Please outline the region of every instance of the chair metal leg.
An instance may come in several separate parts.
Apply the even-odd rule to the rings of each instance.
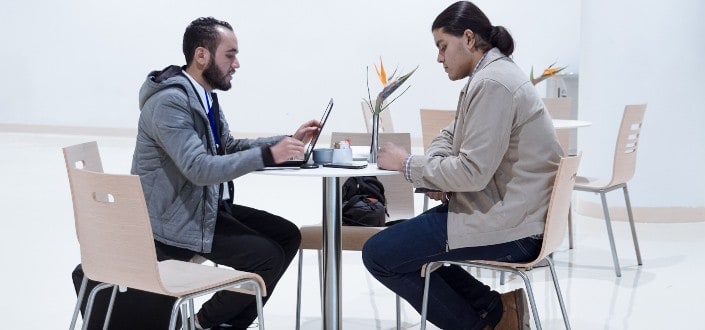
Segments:
[[[188,305],[189,309],[189,315],[191,316],[186,319],[189,323],[190,330],[191,329],[196,329],[195,325],[196,317],[197,317],[195,312],[194,303],[193,299],[189,299]],[[183,320],[184,316],[182,316]],[[183,321],[182,324],[184,323]]]
[[[573,249],[574,245],[574,235],[573,231],[572,212],[572,207],[569,207],[568,214],[568,233],[569,249]]]
[[[104,321],[103,330],[107,330],[110,320],[114,303],[118,289],[118,286],[113,286],[113,290],[112,291],[111,296],[106,314],[105,320]]]
[[[621,272],[616,250],[613,232],[612,229],[611,222],[608,209],[607,204],[606,196],[604,191],[601,191],[600,194],[602,202],[604,217],[605,215],[605,222],[611,249],[616,275],[617,277],[621,277]]]
[[[559,303],[563,317],[564,323],[567,330],[572,329],[569,322],[567,310],[565,304],[559,284],[554,265],[551,258],[545,258],[549,266],[556,293]]]
[[[324,261],[323,257],[322,250],[317,250],[318,259],[319,281],[319,296],[321,304],[320,306],[321,310],[321,315],[325,315],[324,296],[324,289],[325,285],[323,278],[324,265]]]
[[[258,326],[259,330],[264,330],[264,319],[263,308],[262,289],[258,283],[254,282],[253,281],[254,288],[255,286],[256,295],[256,299],[258,318]]]
[[[170,321],[168,329],[171,330],[175,330],[176,324],[176,320],[178,313],[181,308],[183,303],[184,303],[184,299],[182,298],[177,298],[172,307],[172,311],[170,317]],[[187,323],[182,321],[182,327],[186,327]],[[183,314],[182,312],[182,318],[184,315]]]
[[[397,330],[401,330],[401,305],[400,298],[398,294],[395,294],[396,308],[396,328]]]
[[[429,202],[429,198],[426,194],[425,196],[424,194],[423,207],[422,211],[424,212],[428,210]]]
[[[69,330],[73,330],[75,327],[76,323],[80,309],[85,293],[86,288],[87,286],[88,280],[87,276],[84,275],[82,279],[81,285],[77,296],[77,301],[74,310],[70,326]]]
[[[188,318],[188,300],[187,300],[183,303],[179,305],[180,309],[181,319],[182,329],[185,330],[191,330],[195,329],[195,321],[191,319],[190,321]],[[191,324],[191,321],[194,321],[194,325],[192,328]]]
[[[514,272],[519,275],[524,281],[532,312],[536,326],[536,330],[541,330],[542,328],[539,316],[537,307],[534,296],[533,291],[530,280],[525,272],[518,270]]]
[[[632,211],[627,185],[626,184],[623,186],[623,190],[625,201],[627,211],[631,229],[633,241],[635,249],[638,265],[642,266],[642,261],[637,236],[635,228],[635,224],[633,216]]]
[[[502,271],[500,273],[500,285],[504,285],[505,283],[505,276],[506,272]]]
[[[82,328],[83,330],[87,330],[94,301],[96,296],[99,291],[109,287],[111,287],[115,285],[105,283],[101,283],[94,287],[91,291],[89,295],[87,305],[85,311],[84,320]]]
[[[432,273],[436,268],[436,262],[431,262],[426,265],[426,269],[424,290],[423,294],[422,303],[422,310],[421,315],[420,330],[426,330],[427,310],[428,299],[430,287],[430,277]]]
[[[302,278],[302,268],[303,264],[302,260],[303,256],[303,250],[299,249],[298,264],[298,268],[297,289],[297,293],[296,316],[296,325],[295,329],[298,330],[300,329],[301,314],[301,310]]]

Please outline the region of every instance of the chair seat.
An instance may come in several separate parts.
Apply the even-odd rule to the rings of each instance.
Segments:
[[[201,291],[210,287],[215,287],[242,280],[250,280],[257,281],[260,285],[262,289],[262,296],[266,296],[266,287],[262,278],[258,275],[253,273],[245,272],[223,267],[205,267],[199,264],[188,262],[173,260],[166,260],[158,263],[159,271],[164,288],[165,293],[175,296],[183,296],[192,293]],[[254,295],[255,291],[239,288],[230,288],[227,290]]]
[[[577,176],[575,182],[574,189],[579,190],[597,191],[611,187],[611,180],[604,178],[597,178],[589,177]]]
[[[491,266],[511,268],[516,269],[529,270],[537,266],[543,259],[539,260],[534,260],[529,262],[523,263],[517,263],[505,262],[485,260],[470,260],[465,263],[472,264],[479,264]]]
[[[361,251],[365,243],[370,237],[386,228],[387,227],[373,227],[351,226],[341,226],[341,242],[342,250],[355,251]],[[301,242],[300,249],[314,249],[318,250],[322,249],[322,231],[323,229],[321,225],[312,225],[308,226],[302,226],[300,229],[302,239]]]

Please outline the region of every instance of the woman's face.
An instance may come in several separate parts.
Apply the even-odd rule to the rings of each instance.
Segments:
[[[474,39],[471,31],[467,30],[462,36],[455,36],[445,33],[443,27],[432,31],[435,43],[439,51],[437,57],[437,61],[443,65],[444,69],[447,73],[450,80],[457,80],[462,79],[470,75],[474,69],[473,58],[471,50],[474,43]]]

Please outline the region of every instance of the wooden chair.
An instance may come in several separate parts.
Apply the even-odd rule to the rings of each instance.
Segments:
[[[393,133],[394,129],[391,116],[391,109],[388,108],[380,113],[379,133]],[[361,105],[363,115],[366,127],[368,133],[372,133],[372,117],[373,117],[368,105],[364,102],[362,102]]]
[[[420,113],[423,149],[425,153],[431,143],[439,134],[442,129],[454,124],[456,111],[454,110],[441,110],[425,109],[421,108]],[[428,209],[429,200],[428,196],[424,196],[423,211]]]
[[[73,194],[72,174],[71,169],[82,169],[94,172],[104,173],[103,169],[102,162],[98,146],[96,140],[84,143],[78,144],[66,147],[62,149],[64,157],[71,193]],[[77,296],[77,300],[71,320],[70,329],[74,329],[78,316],[88,282],[88,277],[84,275]],[[196,263],[203,263],[208,260],[197,254],[189,261]],[[110,300],[108,309],[111,309],[116,296],[113,294]]]
[[[194,298],[222,290],[231,290],[256,296],[259,328],[263,330],[262,296],[266,294],[265,283],[259,275],[226,268],[220,268],[174,260],[157,261],[156,252],[149,218],[139,176],[107,174],[80,169],[69,169],[71,181],[73,206],[81,252],[81,261],[86,277],[101,282],[90,293],[86,309],[83,328],[87,328],[96,294],[103,289],[112,287],[114,293],[118,286],[132,288],[177,298],[172,309],[169,329],[175,329],[178,311],[182,308],[182,322],[185,329],[195,329],[194,318],[186,315],[194,315]],[[109,323],[109,309],[105,327]]]
[[[561,97],[559,98],[544,98],[542,99],[546,108],[553,119],[572,119],[571,110],[571,98],[565,97]],[[571,136],[576,133],[574,129],[560,129],[556,131],[557,137],[563,151],[563,155],[569,155],[571,147]],[[573,249],[574,243],[574,238],[572,222],[572,212],[568,211],[568,235],[569,249]]]
[[[389,218],[393,220],[411,218],[414,214],[414,204],[413,189],[410,183],[405,180],[402,175],[379,176],[378,178],[384,186]],[[319,270],[321,263],[322,235],[322,225],[308,225],[300,228],[302,238],[299,252],[297,290],[296,329],[300,329],[301,314],[300,316],[301,307],[303,257],[303,250],[318,250],[319,256]],[[372,236],[387,227],[373,227],[341,226],[341,245],[343,251],[361,251],[366,241]],[[331,143],[351,138],[351,146],[369,146],[371,142],[371,135],[367,133],[352,133],[332,132]],[[393,142],[409,151],[411,147],[410,133],[380,133],[379,138],[380,143]],[[396,295],[396,315],[397,329],[401,329],[401,315],[400,298]]]
[[[535,260],[523,263],[502,262],[485,260],[465,261],[440,261],[428,263],[422,271],[422,275],[425,276],[425,285],[422,306],[421,330],[425,329],[426,325],[428,294],[430,287],[430,277],[432,272],[446,264],[475,267],[514,273],[523,278],[537,329],[542,329],[533,292],[530,279],[526,273],[544,260],[548,264],[566,328],[570,330],[570,325],[567,312],[553,263],[549,256],[561,246],[567,227],[567,219],[573,187],[576,179],[576,174],[580,160],[580,155],[561,159],[554,182],[548,208],[541,250]]]
[[[63,148],[64,159],[72,195],[74,190],[71,174],[71,169],[83,169],[95,172],[103,172],[102,162],[96,140]],[[87,277],[84,273],[77,297],[77,301],[73,313],[70,326],[70,329],[74,329],[78,316],[81,304],[83,300],[88,281]],[[114,294],[111,298],[109,305],[111,308],[115,298]],[[76,226],[76,232],[78,235],[78,229]]]
[[[578,191],[586,191],[600,194],[607,231],[611,249],[616,276],[621,278],[621,272],[616,250],[610,217],[605,194],[610,191],[622,188],[623,192],[635,250],[638,264],[642,266],[642,261],[628,192],[627,183],[633,176],[635,172],[638,143],[643,122],[646,104],[626,105],[618,134],[612,168],[612,178],[595,178],[579,176],[576,181],[574,189]]]
[[[552,119],[572,119],[571,110],[571,98],[565,97],[559,98],[544,98],[543,101]],[[571,136],[576,129],[561,129],[556,131],[558,140],[563,150],[563,155],[569,155],[571,147]]]

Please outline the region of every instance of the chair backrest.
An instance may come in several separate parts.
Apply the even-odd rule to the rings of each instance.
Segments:
[[[109,174],[89,171],[84,169],[69,169],[72,180],[72,195],[81,254],[81,263],[86,276],[92,280],[127,286],[132,288],[159,293],[165,292],[159,276],[155,247],[144,196],[138,176]]]
[[[379,132],[392,133],[394,132],[394,129],[391,116],[391,110],[388,108],[383,111],[380,114]],[[373,116],[368,106],[365,102],[361,102],[362,111],[366,127],[368,133],[372,133],[372,120]]]
[[[452,124],[455,120],[456,110],[444,110],[420,109],[420,114],[422,134],[423,146],[425,152],[433,139],[437,137],[442,129]]]
[[[641,104],[637,105],[626,105],[617,139],[614,158],[612,179],[610,185],[613,185],[625,183],[631,179],[635,172],[638,144],[644,116],[646,108],[646,104]]]
[[[387,175],[378,177],[385,189],[385,196],[387,200],[387,208],[390,216],[388,220],[393,220],[410,218],[414,216],[414,199],[413,186],[404,179],[402,175]],[[331,145],[336,141],[340,141],[350,137],[352,146],[369,146],[371,143],[371,134],[367,133],[359,133],[333,132],[331,138]],[[411,142],[410,133],[379,133],[379,140],[380,145],[387,142],[391,142],[409,151],[411,150]]]
[[[100,156],[99,150],[96,141],[93,141],[66,147],[63,148],[64,159],[67,171],[72,168],[77,168],[84,169],[95,172],[103,172],[102,162]]]
[[[103,172],[102,162],[96,140],[84,143],[70,146],[62,148],[72,197],[73,197],[73,182],[71,169],[83,169],[95,172]],[[78,227],[76,229],[78,235]]]
[[[553,119],[571,119],[571,98],[565,97],[559,98],[544,98],[543,102],[546,108]],[[570,133],[571,129],[561,129],[556,131],[557,137],[563,151],[564,155],[568,155],[570,146]]]
[[[534,265],[559,248],[563,241],[567,230],[568,222],[568,217],[573,189],[581,157],[581,155],[561,158],[556,174],[549,203],[545,225],[541,252],[535,261],[530,264]]]

